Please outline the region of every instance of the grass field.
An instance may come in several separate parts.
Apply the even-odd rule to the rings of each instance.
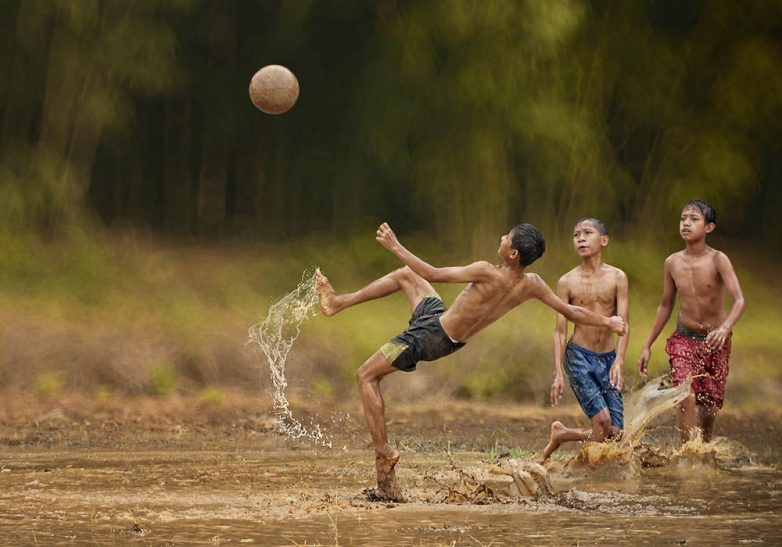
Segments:
[[[74,237],[67,242],[44,242],[35,238],[4,236],[0,268],[0,344],[0,380],[7,389],[31,390],[45,396],[66,389],[82,390],[99,398],[115,393],[166,396],[174,393],[219,398],[226,387],[254,392],[270,385],[263,356],[245,347],[248,327],[263,318],[270,305],[296,286],[306,268],[321,266],[338,291],[355,289],[398,265],[398,260],[377,245],[371,234],[343,241],[320,237],[280,244],[241,242],[204,244],[161,242],[137,235]],[[534,301],[514,311],[473,339],[464,349],[440,364],[420,366],[418,372],[386,385],[400,397],[418,398],[430,393],[483,400],[505,399],[545,405],[552,369],[550,352],[554,313]],[[352,309],[331,318],[316,316],[307,321],[287,363],[289,390],[310,397],[331,398],[355,395],[354,372],[367,356],[406,325],[409,312],[403,297],[393,297]],[[776,356],[782,292],[774,282],[782,268],[743,242],[716,242],[731,255],[749,304],[735,331],[727,400],[744,406],[776,397],[782,390],[782,373]],[[605,260],[627,271],[631,292],[631,340],[624,367],[629,388],[638,383],[634,364],[659,300],[664,252],[630,242],[612,241],[605,254]],[[483,250],[473,256],[440,250],[422,236],[404,238],[410,248],[435,264],[464,263],[480,259],[495,260],[496,241],[490,239]],[[554,286],[558,276],[578,262],[566,241],[549,243],[547,254],[532,268]],[[665,370],[664,337],[672,327],[672,321],[653,348],[652,373]],[[437,288],[449,303],[461,287],[442,286]]]

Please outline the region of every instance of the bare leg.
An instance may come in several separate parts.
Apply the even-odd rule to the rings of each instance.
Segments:
[[[592,426],[592,434],[590,440],[597,442],[602,442],[611,436],[612,430],[612,425],[609,411],[607,407],[591,418]]]
[[[387,362],[382,353],[378,351],[369,358],[358,370],[357,377],[365,419],[374,445],[378,486],[377,497],[392,500],[402,500],[401,492],[396,484],[394,469],[400,457],[399,453],[388,444],[384,410],[384,403],[380,387],[380,382],[382,378],[398,370]]]
[[[396,482],[394,469],[400,457],[399,453],[388,444],[384,410],[384,403],[380,388],[380,382],[385,376],[399,370],[390,364],[379,350],[369,358],[358,370],[357,378],[365,419],[374,445],[378,487],[375,497],[382,499],[402,501],[403,498]],[[316,288],[320,296],[320,306],[324,315],[329,316],[349,307],[371,300],[383,297],[401,290],[404,294],[413,310],[423,298],[437,294],[431,284],[405,266],[387,274],[355,292],[342,294],[337,294],[326,277],[320,270],[316,270]]]
[[[714,426],[718,409],[711,406],[703,405],[698,407],[699,413],[699,427],[701,428],[703,441],[707,443],[711,441]]]
[[[320,270],[316,270],[316,288],[320,296],[320,308],[325,316],[331,316],[346,308],[371,300],[377,299],[394,293],[400,290],[404,292],[413,309],[424,297],[437,294],[432,285],[405,266],[387,274],[355,292],[341,294],[337,294],[327,278]]]
[[[606,407],[592,418],[592,428],[569,428],[557,420],[551,424],[551,432],[549,442],[542,452],[542,461],[546,461],[555,450],[564,442],[592,440],[598,442],[604,441],[612,432],[611,428],[610,413]]]
[[[569,428],[558,421],[554,421],[551,426],[551,430],[549,442],[544,449],[542,455],[542,461],[546,461],[555,450],[562,444],[569,441],[584,441],[589,439],[592,434],[592,430],[587,428]]]
[[[691,437],[691,431],[695,425],[695,395],[691,393],[679,406],[678,425],[682,443],[685,443],[689,441]]]

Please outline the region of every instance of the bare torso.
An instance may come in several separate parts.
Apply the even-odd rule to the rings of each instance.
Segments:
[[[724,308],[725,286],[723,279],[719,273],[716,261],[720,252],[708,247],[705,252],[698,256],[690,256],[684,251],[677,252],[669,257],[669,271],[679,297],[679,314],[677,320],[684,328],[692,331],[705,333],[719,326],[725,321],[726,313]]]
[[[513,308],[531,297],[534,284],[541,281],[537,275],[521,273],[501,266],[494,266],[494,275],[487,281],[470,283],[462,290],[453,303],[440,318],[441,325],[447,334],[455,341],[464,341],[492,323]]]
[[[560,281],[567,290],[569,304],[580,306],[600,315],[607,316],[617,315],[617,290],[621,270],[606,264],[601,264],[599,268],[593,271],[578,266],[563,276]],[[614,350],[614,339],[610,329],[603,327],[581,325],[575,324],[574,333],[572,339],[578,345],[600,353]]]

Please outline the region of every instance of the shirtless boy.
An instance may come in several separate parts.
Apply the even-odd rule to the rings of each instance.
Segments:
[[[627,348],[628,332],[618,338],[616,346],[610,329],[597,326],[575,325],[572,338],[567,342],[568,321],[564,315],[558,313],[554,337],[554,377],[550,394],[550,404],[557,405],[562,397],[564,388],[563,366],[568,376],[570,385],[582,409],[591,422],[591,428],[570,428],[558,421],[552,422],[549,442],[542,452],[543,462],[564,442],[589,440],[598,442],[617,437],[623,429],[623,402],[622,397],[624,356]],[[625,272],[602,261],[602,249],[608,244],[609,238],[604,224],[595,218],[582,218],[575,224],[573,235],[574,247],[581,260],[580,264],[560,278],[557,287],[557,295],[565,302],[583,307],[603,316],[618,315],[628,322],[628,282]]]
[[[664,281],[662,298],[651,329],[638,361],[638,372],[646,379],[652,345],[670,318],[677,292],[679,296],[679,312],[675,331],[667,341],[665,349],[668,355],[674,383],[678,385],[688,377],[692,378],[693,393],[680,405],[678,422],[682,443],[690,441],[692,428],[696,426],[696,404],[698,408],[697,424],[705,442],[710,442],[717,412],[722,407],[728,372],[732,330],[745,308],[745,302],[739,282],[729,259],[725,254],[706,245],[706,236],[716,228],[716,213],[711,206],[700,200],[686,202],[681,214],[679,232],[686,245],[685,249],[669,256],[664,263]],[[724,301],[726,292],[730,295],[733,302],[729,313],[725,312]]]
[[[572,321],[608,328],[621,334],[626,329],[622,317],[608,317],[562,302],[536,273],[525,273],[525,268],[542,255],[545,249],[545,242],[539,231],[531,224],[521,224],[501,237],[498,253],[502,263],[496,266],[484,261],[456,267],[434,267],[411,253],[400,243],[386,222],[377,229],[376,240],[400,259],[405,266],[386,275],[355,292],[337,294],[326,277],[318,271],[316,283],[323,315],[329,316],[354,305],[402,291],[406,296],[413,311],[409,327],[366,360],[356,374],[366,422],[374,445],[378,487],[373,494],[376,499],[402,500],[401,493],[396,484],[394,469],[401,455],[388,442],[380,381],[386,376],[400,370],[408,372],[415,370],[417,361],[433,361],[456,351],[472,336],[518,305],[531,298],[538,299]],[[446,308],[430,283],[467,283],[450,308]]]

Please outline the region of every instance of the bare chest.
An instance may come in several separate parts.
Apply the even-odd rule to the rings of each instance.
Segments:
[[[588,308],[613,309],[616,305],[616,288],[615,284],[609,282],[603,277],[582,278],[571,284],[570,289],[570,303]]]
[[[677,291],[682,294],[711,294],[721,289],[722,285],[722,280],[716,268],[711,260],[695,260],[691,261],[681,261],[677,263],[671,272]]]

